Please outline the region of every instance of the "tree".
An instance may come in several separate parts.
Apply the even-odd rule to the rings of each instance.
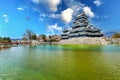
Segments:
[[[8,37],[6,38],[7,42],[11,42],[11,39]]]
[[[41,36],[44,42],[45,41],[46,43],[46,35],[42,34]]]
[[[34,31],[28,30],[27,29],[23,36],[23,38],[28,40],[32,40],[32,37],[34,33],[32,32]]]
[[[32,35],[32,40],[37,40],[37,35],[35,34]]]
[[[112,38],[120,38],[120,33],[116,33],[112,35]]]
[[[49,35],[50,42],[52,42],[52,36]]]

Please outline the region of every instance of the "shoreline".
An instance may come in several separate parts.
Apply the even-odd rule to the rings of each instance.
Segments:
[[[75,38],[62,40],[58,42],[46,42],[34,41],[30,44],[7,44],[9,43],[0,44],[0,49],[10,48],[10,47],[22,45],[32,45],[30,46],[34,45],[32,46],[39,45],[47,45],[45,44],[54,45],[68,45],[66,46],[70,45],[74,46],[81,45],[89,45],[87,46],[95,45],[99,45],[97,46],[102,45],[116,44],[120,44],[120,38],[115,38],[117,39],[111,38],[105,38],[103,37],[99,38],[95,37],[95,38],[86,37],[82,37],[82,39],[80,36],[79,38]]]

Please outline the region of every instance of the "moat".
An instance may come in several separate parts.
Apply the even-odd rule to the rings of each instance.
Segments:
[[[28,46],[24,46],[14,47],[0,51],[0,80],[119,80],[120,78],[120,57],[119,59],[120,53],[120,45],[116,45],[96,46],[83,46],[67,46],[47,45],[42,45],[40,46],[34,46],[32,47]]]

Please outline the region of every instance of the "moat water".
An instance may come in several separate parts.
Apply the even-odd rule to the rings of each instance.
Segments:
[[[79,49],[76,45],[75,47],[67,46],[47,45],[42,45],[40,46],[32,46],[34,47],[26,46],[14,47],[0,51],[0,80],[120,80],[120,45],[116,45],[96,46],[80,46]]]

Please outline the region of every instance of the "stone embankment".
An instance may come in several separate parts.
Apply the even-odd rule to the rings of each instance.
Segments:
[[[81,37],[77,38],[73,38],[62,40],[57,44],[84,44],[93,45],[91,44],[96,45],[106,45],[107,43],[108,42],[104,39],[106,38],[100,37],[101,38],[97,37],[91,37],[93,38],[87,37]]]
[[[106,39],[109,44],[120,44],[120,38],[108,38]]]

